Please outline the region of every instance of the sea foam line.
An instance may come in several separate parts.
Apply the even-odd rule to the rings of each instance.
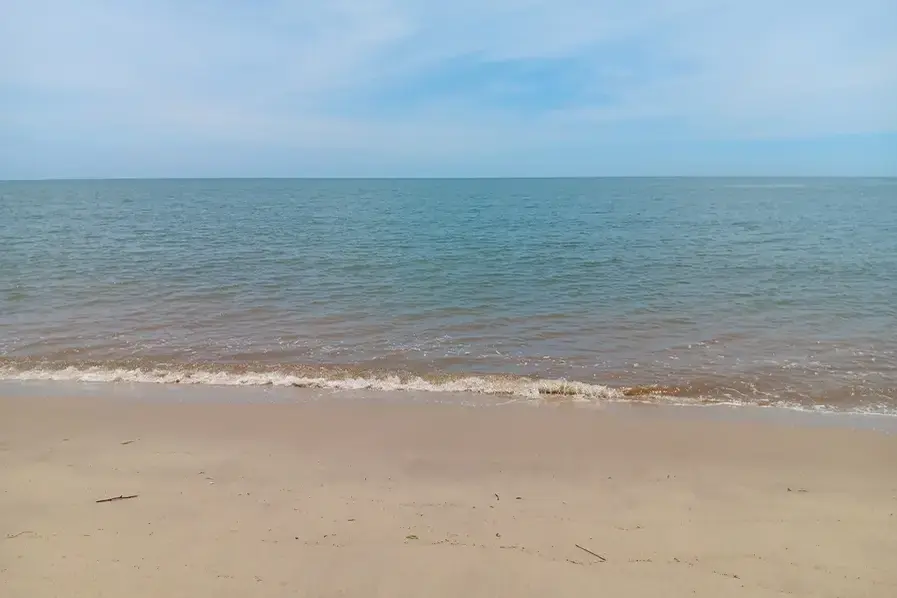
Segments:
[[[674,388],[659,386],[610,387],[605,385],[559,379],[543,379],[509,375],[435,375],[431,378],[418,375],[390,372],[352,372],[345,370],[314,369],[315,373],[293,373],[275,370],[251,370],[231,371],[211,367],[172,365],[149,367],[133,367],[87,364],[71,365],[51,363],[19,362],[15,360],[0,364],[0,380],[99,383],[136,383],[260,387],[292,387],[341,391],[367,390],[393,392],[471,393],[540,401],[553,400],[601,402],[663,403],[668,405],[689,406],[771,407],[818,413],[897,416],[897,409],[881,403],[854,407],[846,410],[830,405],[806,405],[796,402],[766,397],[756,398],[723,396],[711,397],[682,395]]]
[[[102,383],[140,383],[239,386],[269,386],[345,390],[409,391],[424,392],[467,393],[510,396],[531,399],[561,397],[576,400],[620,400],[625,398],[625,390],[603,385],[557,379],[535,379],[507,376],[470,376],[442,377],[432,380],[416,375],[402,375],[391,373],[360,375],[317,375],[295,374],[272,371],[252,371],[234,372],[218,370],[179,368],[132,368],[93,366],[64,366],[54,367],[50,365],[24,368],[0,365],[0,378],[8,380],[29,381],[64,381]]]

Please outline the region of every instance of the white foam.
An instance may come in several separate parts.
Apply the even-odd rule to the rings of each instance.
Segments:
[[[893,406],[882,403],[857,406],[847,410],[825,405],[808,405],[767,396],[761,398],[720,396],[714,398],[664,395],[660,388],[654,393],[627,396],[625,389],[561,379],[536,379],[502,375],[463,376],[428,379],[420,376],[383,373],[349,376],[336,373],[330,376],[292,373],[277,371],[249,371],[239,372],[178,366],[147,368],[108,367],[100,365],[56,366],[52,364],[8,365],[0,365],[0,380],[102,383],[137,383],[259,387],[268,386],[357,391],[364,390],[402,392],[468,393],[505,396],[517,399],[540,401],[556,399],[570,401],[646,403],[704,407],[771,407],[806,412],[818,413],[897,416]]]
[[[498,376],[469,376],[431,380],[418,376],[403,376],[391,374],[345,377],[337,376],[331,377],[259,371],[239,372],[174,368],[170,369],[112,368],[98,366],[38,367],[21,369],[0,365],[0,378],[9,380],[32,381],[66,381],[104,383],[122,383],[193,384],[231,386],[265,386],[296,387],[341,390],[365,390],[470,393],[493,395],[505,395],[530,399],[543,399],[554,396],[575,400],[619,400],[624,398],[622,390],[602,385],[562,380],[533,379]]]

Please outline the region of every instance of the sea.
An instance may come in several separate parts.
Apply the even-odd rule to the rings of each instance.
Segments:
[[[325,180],[291,179],[0,181],[0,380],[250,386],[481,394],[525,402],[630,402],[687,405],[753,405],[838,413],[897,414],[897,178],[586,178],[578,179]]]

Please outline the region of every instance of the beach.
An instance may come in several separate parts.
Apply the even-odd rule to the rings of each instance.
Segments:
[[[63,596],[195,597],[258,596],[892,596],[897,595],[897,435],[840,426],[801,426],[784,422],[664,416],[651,406],[624,412],[564,405],[478,407],[398,401],[343,400],[321,393],[307,401],[122,400],[113,396],[3,396],[0,403],[0,581],[8,598]]]

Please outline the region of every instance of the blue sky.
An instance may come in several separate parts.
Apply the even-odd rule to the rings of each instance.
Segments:
[[[897,3],[892,0],[612,0],[334,0],[328,1],[244,0],[2,0],[0,23],[0,178],[215,176],[547,176],[590,175],[897,175]]]

